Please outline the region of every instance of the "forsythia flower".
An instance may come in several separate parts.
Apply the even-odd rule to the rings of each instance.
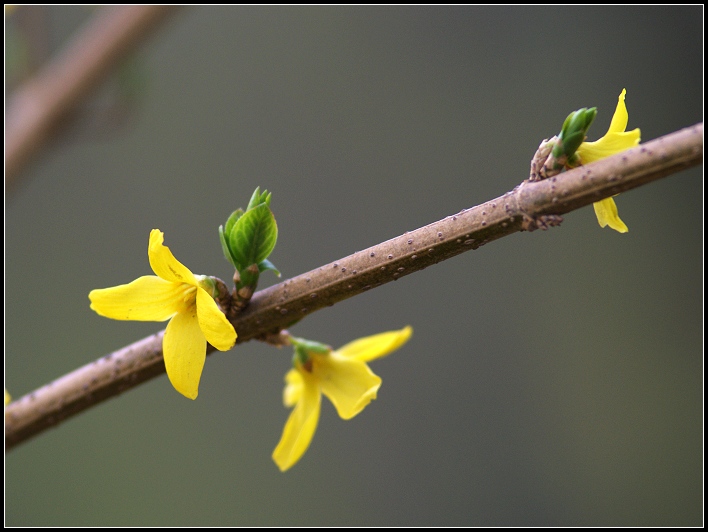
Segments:
[[[382,381],[369,368],[366,362],[385,356],[403,345],[412,334],[412,328],[408,326],[400,330],[382,333],[356,340],[335,351],[307,352],[307,360],[303,361],[295,356],[295,368],[290,370],[285,377],[284,401],[285,407],[295,407],[285,425],[281,439],[271,457],[282,471],[286,471],[298,461],[307,449],[314,435],[320,414],[321,394],[327,395],[342,419],[350,419],[359,413],[375,398]]]
[[[608,131],[605,136],[594,142],[583,142],[576,151],[581,163],[586,164],[610,156],[638,145],[640,141],[640,132],[638,128],[631,131],[625,132],[628,121],[628,114],[625,103],[626,88],[623,90],[618,99],[618,103]],[[612,197],[593,204],[598,221],[602,228],[608,226],[617,231],[623,233],[627,232],[628,228],[619,217],[616,205]]]
[[[202,276],[196,276],[173,256],[169,248],[163,245],[164,235],[159,229],[153,229],[150,234],[148,252],[150,266],[157,276],[143,276],[128,284],[109,288],[90,291],[91,308],[100,315],[117,320],[162,321],[170,319],[163,340],[163,355],[168,376],[175,389],[190,399],[196,399],[201,375],[205,361],[207,341],[223,352],[234,346],[237,336],[233,327],[219,308],[213,298],[200,282]]]

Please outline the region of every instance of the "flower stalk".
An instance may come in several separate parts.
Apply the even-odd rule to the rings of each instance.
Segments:
[[[560,215],[594,203],[600,198],[627,191],[702,163],[703,151],[703,124],[699,123],[624,152],[542,181],[523,183],[502,196],[420,228],[257,292],[246,309],[230,321],[239,334],[238,343],[261,338],[270,342],[281,337],[278,333],[290,323],[328,306],[467,251],[478,249],[481,245],[522,230],[523,216]],[[8,404],[5,419],[5,443],[8,450],[83,411],[155,377],[165,373],[162,346],[163,330],[88,364]]]

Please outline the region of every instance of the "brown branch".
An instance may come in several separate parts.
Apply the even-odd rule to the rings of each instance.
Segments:
[[[545,216],[555,217],[621,192],[628,190],[702,163],[704,125],[700,123],[608,158],[539,182],[526,181],[505,195],[331,263],[256,293],[247,308],[232,321],[238,333],[238,342],[272,338],[277,332],[315,311],[404,276],[446,259],[534,225],[534,221]],[[6,407],[5,424],[5,442],[8,449],[84,410],[164,372],[162,331],[93,362],[19,399]]]
[[[104,8],[76,35],[63,51],[36,75],[17,90],[9,100],[6,112],[5,169],[6,191],[11,186],[13,179],[23,166],[41,147],[49,138],[58,122],[87,96],[115,66],[122,59],[132,52],[142,39],[175,8],[168,6],[124,6]]]

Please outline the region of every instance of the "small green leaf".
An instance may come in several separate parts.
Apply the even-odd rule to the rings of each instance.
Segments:
[[[578,148],[586,138],[587,131],[592,123],[597,113],[597,109],[593,107],[589,109],[585,108],[580,109],[569,114],[564,123],[559,137],[560,141],[554,148],[553,153],[554,157],[560,159],[563,155],[567,158],[572,158]]]
[[[260,203],[264,203],[261,200],[260,187],[256,187],[249,202],[246,210],[248,211],[259,205]]]
[[[226,222],[224,231],[225,235],[229,235],[233,227],[240,218],[244,213],[243,209],[239,208],[230,215]]]
[[[260,191],[260,187],[257,187],[254,192],[248,204],[247,211],[252,209],[263,203],[269,206],[271,201],[272,194],[265,190],[261,193]]]
[[[238,270],[238,266],[235,262],[232,256],[228,246],[226,238],[224,232],[223,226],[219,226],[219,236],[222,248],[223,253],[226,259]]]
[[[235,262],[246,267],[253,264],[259,264],[269,256],[275,246],[277,239],[277,224],[269,206],[263,203],[243,214],[238,221],[228,236],[228,245]]]
[[[281,272],[275,267],[273,263],[266,259],[262,261],[258,264],[259,272],[263,272],[267,270],[271,271],[275,273],[277,277],[281,277]]]

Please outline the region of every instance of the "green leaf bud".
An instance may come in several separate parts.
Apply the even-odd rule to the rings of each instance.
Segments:
[[[325,344],[319,342],[308,340],[301,338],[290,336],[290,341],[296,348],[298,347],[308,353],[323,354],[328,353],[332,351],[331,347]]]
[[[273,263],[266,259],[266,260],[261,261],[258,265],[259,272],[261,273],[268,270],[274,272],[277,277],[281,277],[281,274],[279,270],[275,267]]]
[[[592,123],[597,113],[597,109],[594,107],[589,109],[585,108],[580,109],[569,114],[564,122],[563,127],[559,136],[559,140],[555,146],[552,153],[555,159],[560,159],[571,160],[578,148],[586,138],[587,131]]]
[[[194,275],[200,287],[204,289],[210,296],[214,297],[217,295],[218,291],[216,287],[216,282],[214,278],[208,276],[200,275]]]
[[[264,203],[246,211],[238,220],[229,234],[225,234],[228,246],[235,263],[247,267],[253,264],[258,264],[267,258],[274,248],[277,240],[277,225],[274,217],[268,205]]]
[[[270,207],[270,203],[272,194],[265,190],[261,193],[260,191],[260,187],[256,187],[256,188],[248,204],[247,211],[253,209],[259,205],[264,203]]]

